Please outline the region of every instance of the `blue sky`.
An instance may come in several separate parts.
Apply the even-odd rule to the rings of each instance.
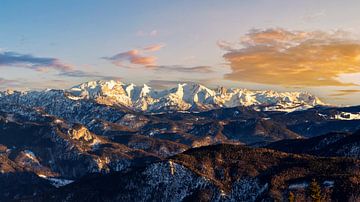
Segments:
[[[351,1],[294,1],[266,0],[244,1],[127,1],[64,0],[60,1],[36,0],[0,0],[0,88],[28,89],[57,88],[66,88],[81,82],[97,79],[118,79],[139,84],[149,83],[155,86],[167,86],[179,81],[195,81],[211,86],[241,87],[255,89],[296,90],[310,91],[331,103],[344,104],[359,104],[359,79],[358,42],[360,30],[359,15],[360,2],[355,0]],[[303,56],[296,61],[288,63],[294,48],[306,51],[318,50],[319,58],[332,58],[331,62],[313,59],[313,55]],[[271,46],[277,50],[265,52],[278,58],[276,62],[268,58],[254,61],[247,58],[264,57],[263,51],[251,52],[261,46]],[[308,49],[300,49],[313,40],[318,42]],[[290,57],[278,56],[284,52]]]

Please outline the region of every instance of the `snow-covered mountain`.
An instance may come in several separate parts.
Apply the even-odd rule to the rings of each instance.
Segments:
[[[359,135],[360,125],[360,106],[344,107],[318,106],[324,104],[311,94],[294,92],[280,93],[269,91],[253,91],[242,89],[211,89],[195,83],[180,84],[173,88],[158,90],[146,85],[137,86],[116,81],[92,81],[64,90],[51,89],[40,91],[10,91],[0,92],[0,163],[0,201],[36,197],[49,192],[52,199],[38,201],[46,201],[71,197],[68,201],[92,201],[99,194],[103,196],[115,197],[119,200],[128,201],[150,197],[155,200],[180,199],[192,201],[199,201],[197,197],[207,196],[209,189],[215,198],[224,201],[232,200],[247,201],[270,195],[268,187],[274,187],[272,182],[279,186],[276,196],[287,196],[289,190],[295,193],[294,187],[308,183],[314,173],[313,168],[332,168],[328,176],[320,179],[323,184],[330,182],[335,189],[344,187],[339,181],[356,190],[350,191],[356,193],[357,187],[342,178],[336,179],[331,176],[352,176],[358,167],[353,159],[347,161],[312,157],[306,154],[336,157],[349,157],[359,158]],[[280,144],[280,150],[300,148],[301,152],[297,155],[273,152],[267,149],[255,150],[241,146],[262,147],[285,139],[292,144]],[[99,187],[119,187],[115,195],[104,194],[95,190]],[[310,138],[333,131],[346,132],[345,136],[327,136],[323,139]],[[293,158],[295,168],[277,174],[267,169],[283,170],[288,168],[289,158]],[[315,165],[308,171],[308,167],[300,167],[301,176],[297,175],[299,166]],[[288,179],[280,183],[270,178],[269,173],[276,179]],[[105,186],[88,186],[89,182]],[[320,153],[318,148],[325,148],[325,153]],[[109,173],[110,179],[103,175],[98,173]],[[339,145],[334,149],[328,149],[335,144]],[[291,178],[287,177],[290,172],[295,174]],[[274,112],[270,110],[281,110],[286,112]],[[216,146],[222,144],[214,154]],[[96,195],[85,194],[82,190]],[[91,188],[86,190],[82,186]],[[304,193],[303,189],[297,193]],[[333,193],[340,193],[338,189]],[[321,169],[316,172],[325,172]]]
[[[145,84],[140,86],[132,84],[128,84],[118,81],[109,80],[111,81],[91,81],[73,87],[65,91],[67,97],[74,100],[87,99],[94,100],[99,103],[112,106],[123,106],[137,111],[158,112],[171,110],[178,111],[202,111],[211,109],[241,106],[246,106],[257,107],[267,111],[273,110],[276,111],[293,111],[311,108],[317,105],[325,105],[320,99],[313,95],[303,92],[285,92],[263,91],[255,91],[244,89],[227,89],[222,87],[215,89],[211,89],[199,84],[193,83],[185,83],[179,84],[175,87],[163,90],[158,90]]]

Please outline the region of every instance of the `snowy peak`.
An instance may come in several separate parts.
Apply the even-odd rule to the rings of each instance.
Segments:
[[[216,92],[206,87],[199,84],[191,83],[182,83],[184,84],[179,84],[174,88],[170,90],[171,94],[170,92],[169,96],[177,97],[185,102],[192,104],[197,103],[205,103],[207,98],[211,97],[216,95]]]
[[[143,97],[146,97],[150,92],[151,88],[145,84],[142,86],[137,86],[134,84],[125,84],[120,81],[116,81],[112,80],[106,81],[98,80],[100,81],[92,81],[88,82],[75,86],[70,89],[66,90],[68,98],[75,100],[83,99],[87,99],[96,100],[98,103],[110,105],[120,105],[129,107],[131,106]]]
[[[91,81],[78,85],[66,90],[67,97],[74,100],[85,99],[95,100],[96,102],[112,106],[124,106],[137,111],[157,112],[170,110],[181,111],[199,111],[225,107],[247,106],[256,107],[260,107],[264,110],[291,111],[307,109],[319,105],[325,105],[318,98],[308,93],[302,92],[286,92],[264,91],[255,91],[244,89],[228,89],[221,87],[217,89],[211,89],[196,83],[182,83],[172,88],[161,90],[157,90],[145,84],[140,86],[133,84],[128,84],[118,81],[111,80],[107,81]]]
[[[123,82],[110,80],[111,81],[93,81],[87,82],[73,87],[68,91],[73,95],[83,99],[92,99],[97,97],[102,96],[118,95],[126,93],[125,89],[123,88],[124,84],[122,83]]]

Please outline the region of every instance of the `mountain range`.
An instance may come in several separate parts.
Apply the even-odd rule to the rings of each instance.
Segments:
[[[308,200],[306,192],[313,178],[319,183],[325,200],[360,200],[359,182],[360,126],[360,106],[340,107],[329,105],[309,93],[295,92],[254,91],[243,89],[208,88],[200,84],[190,83],[179,84],[173,88],[158,90],[145,85],[139,86],[112,81],[90,81],[65,90],[49,89],[42,91],[5,91],[0,93],[0,201],[192,201],[285,201],[291,192],[301,201]]]
[[[123,106],[131,109],[137,111],[153,112],[174,111],[203,111],[213,109],[226,107],[247,106],[270,107],[265,110],[273,110],[290,111],[310,108],[317,105],[325,105],[318,98],[308,93],[298,92],[288,92],[280,93],[272,91],[253,91],[245,89],[228,89],[221,87],[215,89],[211,89],[199,84],[193,83],[182,83],[172,88],[162,90],[158,90],[146,85],[137,86],[133,84],[126,84],[119,81],[112,81],[94,81],[81,84],[73,87],[65,91],[67,97],[74,100],[85,99],[94,100],[99,103],[112,106]]]

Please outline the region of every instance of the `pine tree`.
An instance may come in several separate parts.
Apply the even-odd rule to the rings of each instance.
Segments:
[[[308,190],[310,198],[312,199],[312,201],[316,202],[320,202],[321,200],[321,188],[317,181],[314,179],[313,179],[310,184],[309,186],[309,190]]]
[[[295,202],[295,194],[294,193],[290,191],[289,194],[288,198],[289,202]]]

